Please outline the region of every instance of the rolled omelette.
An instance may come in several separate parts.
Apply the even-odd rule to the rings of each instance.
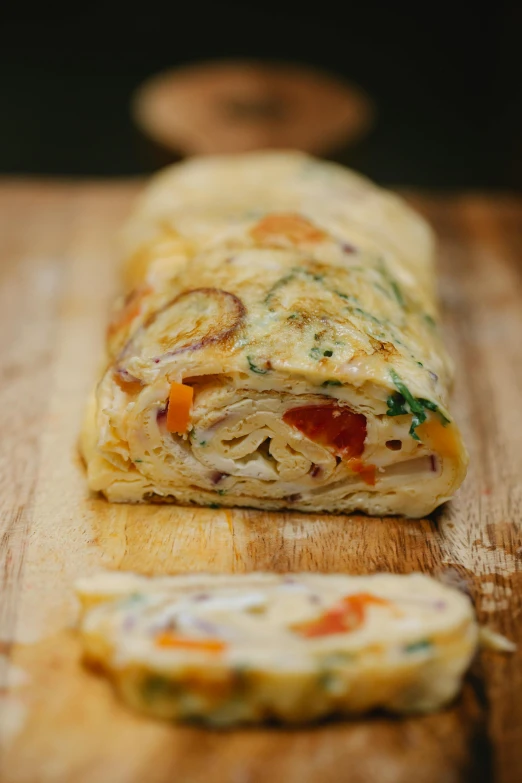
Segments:
[[[243,155],[194,159],[159,172],[141,197],[125,232],[127,293],[120,299],[109,327],[104,371],[91,400],[81,439],[90,488],[117,502],[150,501],[257,508],[422,517],[452,496],[465,476],[468,455],[447,406],[452,366],[441,341],[435,283],[433,234],[425,222],[401,200],[345,168],[293,152],[265,152]]]
[[[171,720],[196,719],[215,726],[276,720],[288,723],[302,723],[331,715],[349,715],[380,708],[400,713],[425,712],[442,707],[454,698],[478,644],[478,629],[469,597],[422,574],[358,576],[307,573],[287,575],[264,573],[225,575],[198,574],[150,578],[115,572],[87,578],[76,584],[83,609],[80,627],[85,659],[108,675],[124,702],[150,716]]]

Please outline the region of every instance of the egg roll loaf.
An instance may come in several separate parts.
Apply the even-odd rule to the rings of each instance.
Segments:
[[[80,629],[86,660],[102,669],[112,680],[121,698],[133,707],[149,715],[170,720],[198,719],[214,725],[259,722],[270,718],[289,723],[301,723],[333,714],[355,714],[382,707],[395,712],[425,712],[442,707],[457,695],[463,675],[477,647],[478,629],[468,597],[421,574],[358,576],[315,574],[280,575],[265,573],[230,575],[197,575],[149,578],[114,572],[85,579],[76,586],[84,609]]]
[[[155,177],[139,201],[125,233],[127,293],[118,304],[108,330],[106,369],[91,399],[81,441],[91,488],[118,502],[152,501],[342,513],[360,511],[375,515],[398,514],[421,518],[453,495],[464,478],[468,456],[447,405],[452,368],[440,338],[433,263],[434,245],[431,229],[403,201],[344,168],[297,153],[267,152],[236,156],[195,159],[173,166]]]

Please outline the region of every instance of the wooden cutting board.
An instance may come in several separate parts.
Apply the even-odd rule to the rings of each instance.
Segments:
[[[117,288],[115,237],[139,185],[135,183],[92,184],[10,181],[0,184],[0,441],[0,561],[3,688],[0,692],[3,783],[336,783],[452,783],[492,780],[504,783],[522,780],[522,510],[522,301],[521,296],[522,202],[509,197],[490,199],[480,196],[412,197],[440,234],[440,274],[447,340],[457,368],[454,408],[472,455],[469,475],[457,498],[431,519],[417,521],[165,507],[116,506],[87,494],[75,444],[85,399],[98,371],[108,306]],[[520,652],[510,655],[482,653],[458,702],[439,714],[401,720],[381,716],[296,730],[256,729],[223,732],[167,725],[144,719],[121,707],[105,680],[81,668],[73,626],[77,610],[71,587],[74,579],[103,567],[131,569],[146,573],[185,571],[315,570],[355,572],[423,570],[459,584],[474,597],[481,621],[521,644]]]

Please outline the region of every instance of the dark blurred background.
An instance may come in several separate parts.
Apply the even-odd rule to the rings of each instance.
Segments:
[[[385,184],[440,188],[522,189],[522,112],[521,65],[522,3],[387,3],[317,0],[299,3],[263,1],[236,3],[183,1],[164,6],[149,2],[116,9],[108,3],[71,4],[63,11],[49,3],[4,3],[0,12],[0,173],[88,176],[133,175],[151,171],[158,163],[142,143],[129,115],[129,100],[134,88],[146,77],[165,68],[218,57],[260,57],[294,61],[320,66],[361,86],[375,102],[378,114],[372,131],[344,154],[344,161]]]

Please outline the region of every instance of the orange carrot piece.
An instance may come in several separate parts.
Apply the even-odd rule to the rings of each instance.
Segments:
[[[218,639],[198,639],[182,637],[177,636],[167,631],[160,634],[156,637],[155,642],[156,646],[164,648],[179,649],[184,649],[205,652],[218,653],[223,652],[226,648],[226,644],[222,641]]]
[[[310,221],[298,214],[288,213],[268,214],[256,224],[250,231],[252,238],[256,241],[262,243],[279,238],[283,238],[295,244],[320,242],[326,238],[326,233],[312,224]]]
[[[315,620],[293,626],[294,631],[307,638],[312,638],[347,632],[356,628],[360,623],[354,622],[352,628],[348,625],[345,611],[341,608],[333,608]]]
[[[373,487],[376,483],[376,466],[372,464],[364,464],[363,461],[357,458],[352,458],[347,461],[348,467],[354,472],[359,474],[364,482]]]
[[[168,410],[167,413],[167,430],[174,433],[183,434],[187,432],[190,419],[190,412],[193,400],[193,396],[194,392],[192,387],[184,384],[173,382],[170,389]]]

